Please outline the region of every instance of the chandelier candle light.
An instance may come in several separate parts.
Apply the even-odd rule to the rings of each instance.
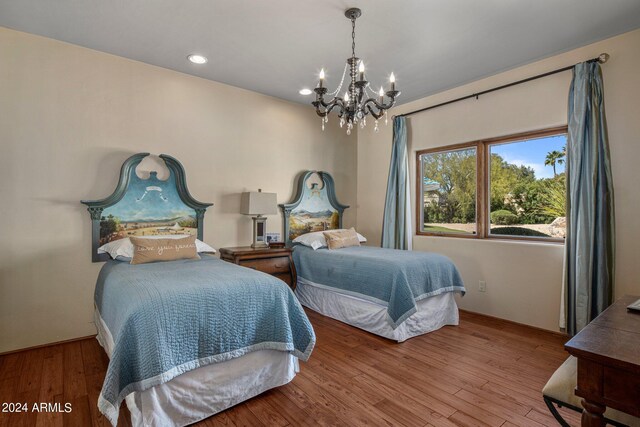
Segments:
[[[401,93],[395,89],[395,77],[392,72],[389,79],[390,89],[385,92],[381,86],[377,94],[370,89],[370,84],[366,79],[364,62],[355,56],[355,23],[357,18],[361,16],[361,10],[357,8],[351,8],[345,11],[345,16],[352,22],[352,56],[346,62],[341,81],[336,90],[330,93],[325,86],[325,72],[322,68],[319,75],[319,84],[314,90],[316,94],[316,100],[311,104],[316,108],[316,112],[322,119],[322,131],[332,109],[337,108],[341,128],[346,124],[347,134],[350,135],[353,127],[359,123],[362,129],[366,124],[366,117],[369,113],[375,120],[375,131],[378,132],[378,120],[384,115],[387,124],[386,113],[395,103],[395,99]],[[349,71],[350,81],[343,97],[338,96],[343,86],[348,69]],[[325,101],[325,95],[334,97],[329,101]],[[385,94],[388,99],[385,104]]]

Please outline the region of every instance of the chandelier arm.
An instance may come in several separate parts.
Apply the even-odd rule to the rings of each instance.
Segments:
[[[344,109],[342,105],[341,105],[337,102],[336,102],[327,109],[327,114],[331,112],[335,107],[340,107],[340,111],[339,114],[341,117],[344,113],[343,112]]]
[[[328,113],[332,111],[336,106],[339,106],[341,110],[345,110],[345,104],[344,100],[340,97],[335,97],[332,101],[323,105]]]
[[[392,108],[395,104],[395,97],[389,99],[389,103],[379,103],[376,99],[372,98],[367,99],[363,104],[372,114],[375,118],[381,117],[384,113],[385,110]],[[374,114],[372,104],[378,111],[378,113]],[[379,115],[378,117],[375,115]]]
[[[385,110],[385,106],[377,101],[373,98],[368,98],[363,104],[363,109],[366,109],[376,120],[383,116]],[[374,106],[378,110],[376,111],[374,110]]]
[[[317,98],[316,96],[316,101],[311,102],[311,103],[315,108],[316,113],[321,117],[325,117],[327,113],[326,112],[326,108],[322,105],[321,100],[321,95],[318,94]]]
[[[375,98],[370,98],[365,101],[363,105],[366,106],[371,106],[372,103],[377,109],[382,111],[387,109],[391,107],[392,105],[390,101],[388,104],[378,102]]]
[[[375,112],[370,104],[367,104],[366,107],[368,111],[372,116],[373,118],[377,120],[384,116],[384,110],[380,110],[377,112]]]
[[[312,105],[314,105],[316,114],[321,117],[324,118],[328,113],[326,109],[322,109],[319,103],[313,102]]]
[[[395,98],[391,98],[388,103],[384,104],[382,104],[384,110],[387,110],[393,107],[394,106],[396,101]]]
[[[328,103],[326,103],[322,97],[321,97],[319,101],[320,105],[321,105],[326,109],[335,102],[335,99],[331,101]]]
[[[317,96],[315,101],[311,103],[315,107],[317,115],[321,117],[325,117],[329,114],[330,110],[328,108],[331,104],[335,102],[335,100],[327,104],[324,100],[324,94],[321,89],[316,89]]]
[[[326,93],[326,89],[322,88],[316,88],[315,90],[317,95],[316,100],[316,101],[312,103],[317,109],[319,105],[320,106],[324,107],[325,109],[327,108],[336,101],[336,97],[328,103],[324,101],[324,94]]]
[[[344,115],[344,109],[345,111],[344,102],[341,98],[334,98],[331,102],[325,103],[322,101],[314,102],[313,104],[316,108],[316,112],[320,117],[324,117],[331,113],[334,108],[340,107],[340,116]]]

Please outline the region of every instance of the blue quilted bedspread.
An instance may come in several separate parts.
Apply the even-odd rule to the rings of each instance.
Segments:
[[[357,297],[386,306],[391,326],[395,329],[417,310],[417,301],[447,292],[458,292],[465,293],[465,288],[457,268],[449,258],[439,254],[414,251],[408,251],[361,246],[343,248],[334,250],[322,249],[314,250],[305,246],[299,245],[294,247],[293,257],[298,276],[319,286],[328,288],[333,291]]]
[[[100,409],[115,426],[121,401],[131,392],[144,390],[168,381],[184,372],[206,365],[241,356],[252,351],[269,349],[289,352],[304,361],[308,359],[315,343],[314,331],[299,302],[285,283],[269,275],[223,261],[211,256],[205,256],[200,260],[185,260],[136,265],[115,261],[106,262],[99,275],[95,293],[96,307],[112,335],[114,346],[99,401]]]

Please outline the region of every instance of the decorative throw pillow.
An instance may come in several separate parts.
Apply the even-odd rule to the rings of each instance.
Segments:
[[[328,246],[324,235],[324,231],[319,231],[317,232],[312,232],[301,235],[294,239],[293,242],[294,243],[302,244],[315,250]],[[363,236],[361,234],[357,233],[358,238],[360,243],[367,242],[367,239]],[[345,231],[345,229],[336,229],[334,230],[326,230],[329,231]]]
[[[190,236],[180,239],[150,239],[130,237],[131,242],[134,247],[134,251],[131,264],[140,264],[161,261],[170,261],[182,259],[200,259],[196,249],[195,236]]]
[[[354,228],[346,230],[341,230],[325,231],[323,232],[329,249],[336,249],[348,247],[353,246],[360,246],[360,242],[357,234]]]
[[[110,242],[98,248],[97,253],[100,254],[108,253],[112,259],[129,262],[133,259],[134,247],[129,237]],[[196,238],[195,242],[198,253],[216,253],[215,249],[209,245],[197,239]],[[167,239],[182,239],[190,235],[164,235],[138,237],[142,239],[158,239],[162,238]]]

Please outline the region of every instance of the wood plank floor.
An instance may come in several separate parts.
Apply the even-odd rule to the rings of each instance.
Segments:
[[[317,345],[308,363],[301,363],[301,373],[289,384],[270,391],[197,424],[203,426],[289,426],[334,425],[345,426],[382,425],[450,427],[455,426],[558,426],[543,403],[540,391],[549,377],[568,355],[563,350],[563,337],[472,313],[462,313],[460,326],[450,327],[398,344],[343,324],[307,310],[317,336]],[[107,356],[94,338],[12,354],[0,357],[0,402],[27,402],[72,403],[73,411],[69,414],[35,413],[0,413],[0,426],[109,426],[108,421],[98,412],[96,404],[108,362]],[[561,410],[571,425],[579,425],[579,416],[571,411]],[[129,414],[124,404],[118,426],[129,426]]]

